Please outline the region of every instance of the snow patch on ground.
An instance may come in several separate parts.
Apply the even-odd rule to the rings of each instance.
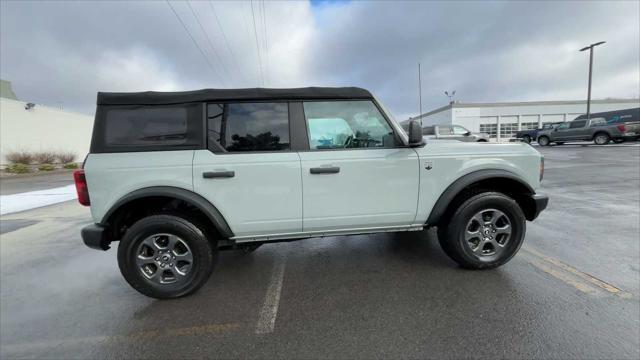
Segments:
[[[28,192],[8,195],[4,195],[0,196],[0,215],[4,215],[8,214],[32,209],[63,202],[75,199],[77,197],[75,185],[69,185],[62,187]]]

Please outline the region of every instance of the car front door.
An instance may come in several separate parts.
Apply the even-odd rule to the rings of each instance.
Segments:
[[[299,152],[302,168],[303,202],[303,228],[304,232],[341,231],[399,227],[411,225],[416,215],[419,180],[419,161],[415,151],[400,144],[398,136],[372,100],[346,100],[342,101],[303,101],[304,117],[307,127],[309,150]]]
[[[552,131],[549,134],[552,141],[563,141],[570,140],[569,122],[565,122],[565,123],[560,124]]]
[[[587,126],[587,120],[575,120],[570,122],[569,123],[569,128],[567,132],[567,140],[585,140],[589,138],[589,130]]]
[[[288,102],[260,102],[258,103],[223,103],[207,104],[207,138],[208,150],[196,150],[193,160],[193,179],[194,191],[209,200],[222,214],[236,237],[250,237],[254,235],[297,233],[302,230],[302,182],[300,174],[300,161],[297,152],[291,150],[290,141]]]

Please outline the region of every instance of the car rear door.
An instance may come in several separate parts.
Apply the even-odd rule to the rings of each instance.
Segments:
[[[303,228],[304,232],[319,231],[341,231],[409,226],[416,217],[419,181],[419,161],[415,151],[402,145],[389,122],[372,100],[344,100],[339,101],[305,101],[303,105],[304,117],[307,128],[309,150],[299,152],[302,168],[303,198]]]
[[[193,179],[194,191],[204,196],[221,212],[236,237],[249,237],[257,235],[293,233],[302,231],[302,183],[300,173],[300,160],[297,152],[291,150],[288,102],[240,102],[238,103],[214,103],[207,106],[207,150],[199,150],[195,152],[193,160]]]
[[[574,120],[569,123],[569,128],[567,134],[569,140],[588,140],[590,137],[590,131],[588,127],[588,120]]]

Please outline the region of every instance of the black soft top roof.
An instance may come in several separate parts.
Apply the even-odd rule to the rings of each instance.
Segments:
[[[374,96],[367,90],[356,87],[307,87],[285,89],[263,88],[228,89],[207,89],[179,92],[153,92],[155,91],[122,93],[110,92],[99,92],[97,98],[97,105],[155,105],[213,101],[238,100],[287,100],[318,99],[370,99]]]

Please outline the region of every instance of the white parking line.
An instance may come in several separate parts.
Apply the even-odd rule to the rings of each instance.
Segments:
[[[278,310],[285,269],[286,258],[286,254],[276,258],[273,267],[263,306],[259,316],[255,331],[256,334],[266,334],[274,331],[277,314]]]
[[[28,192],[8,195],[4,195],[0,196],[0,215],[4,215],[16,212],[28,210],[71,200],[77,197],[75,185],[69,185],[62,187]]]

